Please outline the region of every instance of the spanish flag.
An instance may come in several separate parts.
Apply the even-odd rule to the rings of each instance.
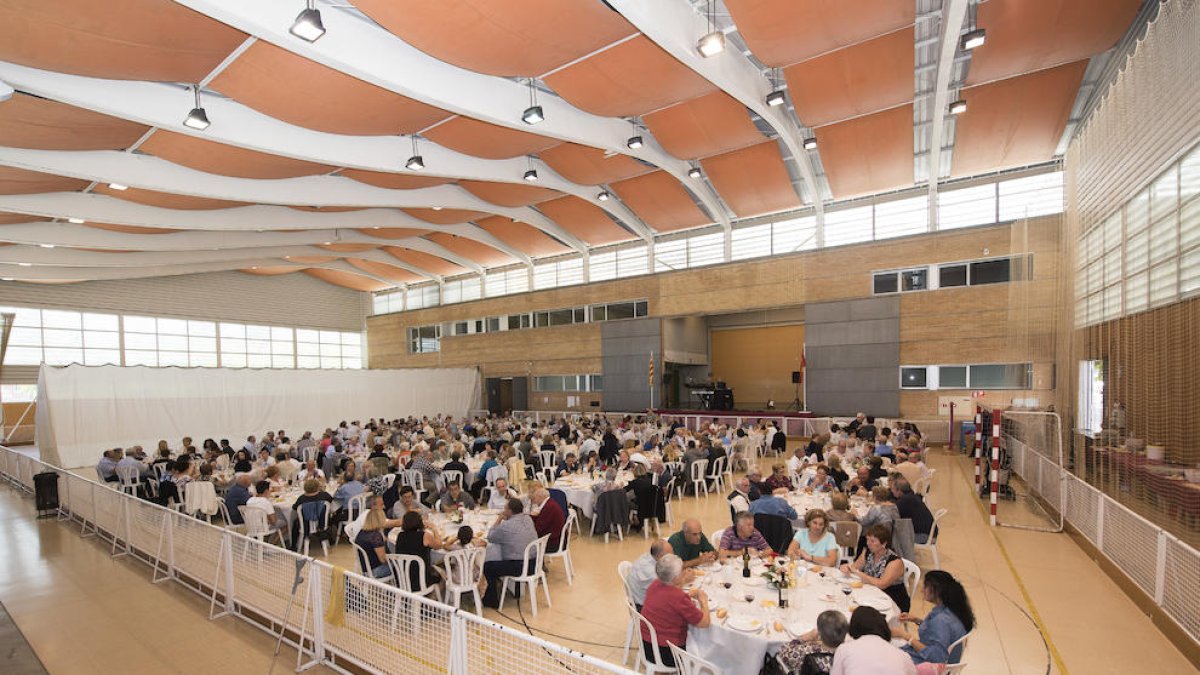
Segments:
[[[654,382],[654,363],[653,352],[650,352],[649,358],[648,375],[648,386],[653,388]]]

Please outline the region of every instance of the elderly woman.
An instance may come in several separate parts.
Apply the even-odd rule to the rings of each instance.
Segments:
[[[857,518],[850,510],[850,501],[848,497],[845,493],[835,492],[831,496],[831,508],[828,510],[827,515],[831,523],[836,522],[857,522]]]
[[[787,465],[779,462],[772,466],[772,475],[767,478],[764,483],[770,491],[780,488],[792,489],[792,481],[787,472]]]
[[[828,492],[837,490],[837,485],[829,474],[828,468],[823,464],[819,464],[816,468],[813,476],[808,482],[805,488],[807,492]]]
[[[900,515],[893,496],[888,488],[881,486],[876,486],[871,492],[874,503],[862,518],[861,523],[864,531],[874,525],[883,525],[890,531],[894,522]]]
[[[777,658],[789,673],[801,673],[805,675],[827,675],[831,670],[835,651],[845,640],[849,624],[844,614],[837,610],[824,610],[817,618],[817,627],[781,647]]]
[[[641,613],[655,630],[656,644],[650,644],[651,636],[647,627],[643,624],[640,629],[645,653],[649,654],[657,650],[659,664],[673,668],[676,664],[668,645],[673,644],[682,649],[686,647],[688,626],[693,625],[699,628],[707,627],[710,623],[708,597],[701,588],[685,592],[682,588],[691,576],[683,574],[683,563],[679,556],[671,553],[661,557],[655,564],[655,579],[647,589]]]
[[[900,621],[919,626],[917,638],[910,636],[905,629],[900,627],[892,628],[893,637],[909,640],[909,644],[902,648],[916,664],[927,663],[943,664],[960,662],[962,655],[962,647],[957,648],[955,654],[949,651],[950,646],[971,631],[975,625],[974,615],[963,586],[949,573],[939,570],[928,571],[923,583],[923,598],[934,607],[924,619],[905,613],[900,615]]]
[[[873,525],[865,532],[866,548],[852,565],[842,565],[841,569],[844,574],[856,576],[866,584],[872,585],[884,591],[903,612],[908,612],[911,606],[911,601],[903,581],[905,569],[902,559],[891,547],[892,534],[890,529],[882,525]]]
[[[829,531],[829,521],[825,511],[818,509],[812,509],[807,512],[804,517],[806,528],[796,532],[788,550],[788,556],[794,559],[798,558],[807,561],[824,566],[832,566],[836,564],[840,553],[840,549],[832,532]]]
[[[616,468],[608,468],[604,475],[604,480],[592,486],[593,492],[597,495],[606,492],[616,490],[622,490],[625,488],[617,483],[618,472]]]

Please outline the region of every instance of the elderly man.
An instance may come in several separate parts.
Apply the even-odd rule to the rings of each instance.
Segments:
[[[507,480],[503,478],[497,478],[494,483],[489,495],[485,508],[496,510],[502,510],[506,504],[508,499],[517,496],[509,487]]]
[[[871,476],[871,467],[866,464],[858,466],[856,476],[848,481],[845,487],[845,492],[853,492],[857,491],[860,495],[866,495],[870,490],[876,486],[877,480]]]
[[[751,485],[749,479],[745,477],[740,477],[735,482],[735,488],[733,492],[728,495],[727,500],[734,515],[735,514],[748,510],[752,500],[750,495]]]
[[[751,497],[750,501],[755,501],[762,495],[770,492],[769,488],[766,484],[759,465],[751,465],[747,472],[746,477],[749,481],[751,489],[749,493]]]
[[[933,516],[922,497],[914,492],[909,482],[904,477],[898,477],[890,482],[891,493],[895,498],[900,518],[909,518],[912,522],[916,543],[923,544],[927,542],[933,525]]]
[[[633,562],[626,578],[626,582],[634,599],[637,608],[640,612],[645,599],[647,590],[656,577],[656,564],[662,557],[673,553],[672,547],[668,541],[660,538],[655,540],[648,551]]]
[[[750,505],[749,512],[752,514],[762,514],[780,516],[784,517],[790,520],[794,520],[798,518],[797,511],[780,495],[787,494],[786,488],[779,488],[774,494],[764,495]]]
[[[925,470],[920,461],[920,455],[919,451],[910,452],[902,462],[898,453],[897,459],[898,463],[894,466],[892,470],[901,474],[911,485],[915,485],[925,474]]]
[[[559,551],[562,529],[567,517],[561,506],[551,498],[548,490],[543,487],[535,490],[530,497],[532,512],[532,517],[538,537],[548,536],[547,551],[552,552]]]
[[[654,629],[658,644],[650,644],[650,634],[647,626],[640,627],[645,654],[657,649],[659,664],[672,668],[676,665],[668,644],[673,644],[682,649],[686,647],[689,624],[701,628],[707,627],[711,622],[707,595],[701,588],[685,592],[682,588],[689,576],[684,574],[684,564],[678,555],[668,554],[661,557],[655,564],[656,578],[647,589],[641,613]]]
[[[149,476],[152,472],[151,467],[140,460],[137,456],[137,446],[126,450],[125,455],[116,465],[116,470],[119,474],[122,469],[135,474],[140,477],[144,477]]]
[[[350,465],[345,475],[345,480],[337,489],[334,495],[334,499],[340,509],[345,509],[350,499],[362,493],[365,489],[365,485],[362,481],[360,476],[354,469],[353,465]]]
[[[683,560],[684,566],[689,568],[715,561],[717,557],[716,550],[703,532],[700,521],[693,518],[685,521],[681,530],[673,534],[669,539],[673,552]]]
[[[121,453],[120,449],[105,450],[96,468],[103,481],[110,482],[115,482],[119,481],[116,471]]]
[[[487,534],[489,547],[495,547],[497,554],[494,559],[484,563],[483,572],[487,585],[483,600],[485,606],[495,609],[499,607],[499,603],[502,577],[519,575],[533,572],[536,558],[529,560],[526,568],[524,554],[526,547],[539,537],[532,519],[524,512],[524,506],[520,500],[513,498],[508,501],[504,510]]]
[[[754,515],[748,511],[742,511],[737,514],[734,527],[726,528],[719,543],[719,555],[722,560],[731,557],[739,557],[743,555],[743,551],[749,549],[751,554],[756,557],[766,553],[771,550],[769,544],[760,532],[754,527]]]
[[[250,488],[252,484],[252,477],[248,474],[239,474],[225,495],[225,503],[229,516],[231,524],[242,525],[244,521],[238,507],[246,505],[251,497]]]

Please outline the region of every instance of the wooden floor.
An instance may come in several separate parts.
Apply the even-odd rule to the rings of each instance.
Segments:
[[[0,598],[50,674],[122,670],[128,672],[289,672],[295,664],[295,652],[286,648],[273,659],[274,639],[259,630],[232,618],[207,621],[208,602],[176,584],[149,584],[150,569],[138,562],[111,559],[104,543],[78,537],[78,526],[33,518],[32,500],[7,487],[0,489],[0,538],[7,544],[0,572]],[[933,452],[930,462],[939,471],[929,499],[934,508],[949,508],[939,549],[942,566],[966,585],[979,625],[967,655],[967,673],[1154,673],[1158,675],[1197,672],[1184,657],[1067,535],[990,527],[971,486],[972,469],[965,459],[948,453]],[[624,541],[580,538],[571,545],[578,576],[569,588],[558,560],[551,563],[552,608],[542,607],[534,619],[525,600],[522,613],[509,600],[503,616],[486,609],[486,615],[604,659],[620,662],[626,619],[615,569],[618,562],[639,556],[649,545],[640,535]],[[677,524],[685,517],[700,517],[707,533],[728,521],[725,501],[715,495],[707,499],[688,498],[672,505]],[[353,565],[349,547],[343,544],[330,554],[335,563]],[[927,569],[933,562],[923,557],[918,562]],[[915,601],[913,612],[927,611]]]

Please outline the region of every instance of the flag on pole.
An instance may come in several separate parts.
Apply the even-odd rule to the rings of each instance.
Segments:
[[[800,374],[800,380],[802,384],[804,382],[806,366],[806,346],[802,344],[802,351],[799,368]]]
[[[649,387],[653,388],[654,382],[654,363],[653,352],[651,351],[649,356],[648,377],[648,383]]]

